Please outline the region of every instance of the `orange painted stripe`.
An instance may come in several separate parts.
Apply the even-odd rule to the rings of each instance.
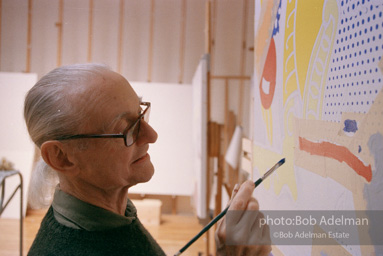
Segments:
[[[365,178],[369,183],[372,178],[372,174],[371,165],[365,166],[362,161],[353,154],[349,149],[344,146],[337,145],[333,143],[327,142],[313,142],[299,136],[299,144],[300,150],[306,151],[312,155],[315,155],[327,157],[334,159],[340,162],[345,162],[349,166],[359,175]]]

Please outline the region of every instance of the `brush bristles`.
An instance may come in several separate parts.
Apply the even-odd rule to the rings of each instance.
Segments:
[[[271,173],[285,163],[285,158],[282,159],[277,163],[269,170],[263,175],[262,180],[266,179]]]

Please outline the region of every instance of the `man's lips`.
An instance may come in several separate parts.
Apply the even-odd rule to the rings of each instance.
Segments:
[[[138,159],[133,162],[134,163],[138,163],[142,161],[145,161],[148,157],[149,159],[149,155],[150,154],[146,153],[144,155],[138,158]]]

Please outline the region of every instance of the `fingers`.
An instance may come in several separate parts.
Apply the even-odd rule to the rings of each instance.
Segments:
[[[248,203],[252,197],[252,194],[254,190],[255,186],[253,182],[251,181],[245,181],[241,186],[235,196],[232,200],[232,202],[229,208],[229,210],[245,210],[248,204]]]
[[[255,187],[253,181],[245,181],[239,188],[235,186],[231,197],[229,211],[226,217],[221,220],[216,231],[217,252],[224,252],[224,255],[268,255],[271,250],[270,242],[269,241],[270,231],[268,226],[260,225],[260,219],[263,218],[263,214],[259,212],[259,203],[252,195]]]
[[[258,201],[254,198],[252,196],[248,202],[246,210],[253,211],[258,211],[259,209],[259,205]]]

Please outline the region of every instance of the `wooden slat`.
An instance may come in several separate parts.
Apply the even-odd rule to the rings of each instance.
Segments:
[[[210,38],[209,36],[210,44],[210,54],[211,52],[210,58],[211,62],[210,60],[211,65],[210,66],[210,70],[214,70],[215,50],[215,46],[216,32],[217,24],[216,26],[217,16],[217,9],[218,3],[217,5],[217,0],[209,0],[211,3],[211,7],[210,24],[211,22],[210,29]]]
[[[239,75],[241,76],[229,75],[213,75],[212,74],[211,79],[220,79],[237,80],[249,80],[252,78],[249,76],[245,76]]]
[[[118,73],[121,73],[122,66],[123,48],[123,38],[124,20],[124,0],[120,0],[119,10],[120,8],[119,17],[119,23],[118,42],[118,48],[117,59],[118,57],[117,69]]]
[[[208,124],[208,129],[209,133],[208,135],[209,153],[209,157],[219,157],[220,155],[221,134],[221,125],[215,122],[211,122],[211,120]]]
[[[241,169],[249,173],[250,177],[252,177],[252,142],[251,140],[246,138],[242,138],[242,143],[241,162]]]
[[[32,8],[33,2],[32,0],[28,0],[28,10],[27,29],[27,43],[26,62],[26,68],[25,72],[29,73],[31,70],[31,46],[32,30],[31,28],[32,24]]]
[[[92,48],[93,30],[93,8],[94,10],[93,4],[93,0],[89,0],[89,11],[88,28],[88,48],[87,61],[90,62],[92,61]]]
[[[217,181],[217,187],[216,196],[215,201],[216,199],[215,208],[215,216],[217,216],[222,210],[222,197],[223,179],[223,167],[224,159],[223,155],[220,155],[218,158],[218,162]]]
[[[227,173],[226,182],[228,186],[229,186],[231,190],[233,189],[235,184],[239,182],[238,168],[234,169],[230,166],[230,165],[226,164],[225,165],[227,169]],[[228,144],[229,144],[234,133],[237,121],[237,118],[234,112],[230,111],[229,110],[228,115],[227,132],[228,140]],[[226,151],[228,146],[227,144],[227,146],[224,152],[226,153]]]
[[[207,0],[205,8],[206,8],[205,13],[205,51],[208,55],[211,60],[211,1]],[[210,197],[211,193],[211,186],[210,182],[211,182],[210,176],[211,172],[210,163],[209,153],[210,149],[210,145],[208,143],[207,147],[206,166],[206,206],[207,216],[209,216]],[[211,119],[211,100],[210,98],[211,76],[210,72],[211,68],[211,61],[209,61],[207,69],[207,123],[209,123]],[[205,255],[210,255],[210,230],[205,235],[206,240],[205,245]],[[207,131],[207,141],[209,141],[209,131]]]
[[[58,15],[58,22],[55,24],[58,29],[57,48],[57,66],[61,66],[62,62],[62,45],[63,19],[63,0],[59,0]]]
[[[152,81],[152,72],[153,54],[153,49],[154,31],[154,16],[155,4],[155,0],[151,0],[150,22],[149,35],[149,40],[148,59],[148,76],[147,81],[150,82]]]
[[[187,4],[186,0],[182,0],[181,9],[181,23],[180,30],[181,28],[180,35],[180,50],[179,69],[180,67],[178,81],[180,84],[183,83],[185,60],[185,44],[186,38],[185,40],[186,35],[185,31],[186,31],[187,8]]]
[[[210,19],[211,11],[211,2],[208,0],[209,1],[206,1],[205,24],[205,53],[210,54],[211,52],[211,17]]]
[[[240,63],[240,72],[241,76],[244,76],[245,72],[246,52],[247,51],[246,47],[246,43],[247,23],[247,1],[249,0],[243,0],[243,5],[242,26],[242,45]],[[242,126],[243,114],[243,101],[244,85],[244,81],[240,80],[239,92],[239,96],[238,103],[239,101],[238,112],[238,119],[237,124],[241,126]]]

